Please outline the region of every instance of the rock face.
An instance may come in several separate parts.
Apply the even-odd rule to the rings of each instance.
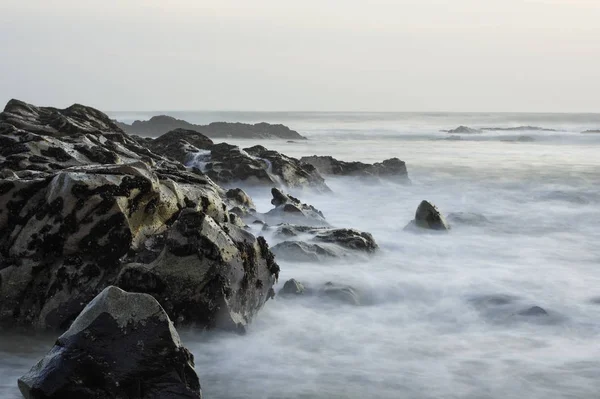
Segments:
[[[278,138],[290,140],[305,140],[305,137],[283,125],[279,124],[258,123],[256,124],[215,122],[208,125],[196,125],[170,116],[162,115],[152,117],[149,121],[136,121],[131,125],[118,122],[119,127],[128,133],[146,136],[160,136],[172,130],[179,129],[192,130],[212,138]]]
[[[417,229],[422,229],[444,231],[450,230],[450,226],[436,206],[427,201],[423,200],[416,210],[415,219],[404,228],[410,230]]]
[[[407,168],[405,163],[397,158],[387,159],[382,162],[373,164],[367,164],[360,162],[346,162],[337,160],[330,156],[311,156],[301,158],[300,161],[313,166],[321,173],[325,175],[354,176],[385,179],[389,180],[404,181],[408,180]]]
[[[261,146],[242,149],[236,146],[225,143],[221,143],[211,146],[209,151],[199,151],[186,165],[193,166],[201,170],[215,182],[226,185],[231,185],[238,182],[255,185],[259,184],[271,186],[294,188],[307,188],[321,192],[327,192],[331,191],[318,171],[310,165],[304,164],[294,158],[288,157],[275,151],[271,151]]]
[[[264,215],[265,222],[269,224],[286,223],[307,225],[308,226],[328,226],[323,213],[311,205],[301,203],[299,199],[287,194],[285,194],[275,187],[271,190],[273,198],[270,202],[276,207]]]
[[[5,178],[0,179],[0,325],[34,326],[39,329],[66,329],[86,304],[108,285],[117,285],[130,291],[150,293],[157,298],[172,320],[178,324],[194,324],[204,328],[243,329],[270,296],[279,270],[264,239],[256,237],[239,228],[245,224],[228,210],[226,193],[198,170],[187,169],[178,162],[165,159],[122,132],[107,116],[91,108],[76,105],[63,110],[36,107],[12,100],[0,117],[0,142],[4,143],[0,157]]]
[[[148,146],[153,152],[176,160],[184,164],[192,159],[192,157],[201,150],[209,149],[214,144],[212,140],[196,131],[179,128],[168,132],[155,139],[148,142]]]
[[[275,230],[274,236],[287,239],[271,248],[278,259],[301,262],[322,262],[333,259],[355,257],[359,254],[372,254],[377,251],[378,246],[371,234],[351,229],[321,228],[312,228],[304,226],[282,225]]]
[[[110,285],[89,303],[65,333],[60,336],[49,353],[25,375],[19,379],[19,388],[26,399],[111,398],[174,399],[185,398],[201,398],[200,384],[194,369],[193,355],[181,345],[180,339],[171,321],[157,301],[150,295],[126,292]]]

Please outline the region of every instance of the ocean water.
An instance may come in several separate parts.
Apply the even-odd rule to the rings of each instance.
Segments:
[[[277,290],[291,277],[314,287],[329,281],[351,285],[367,297],[364,306],[353,306],[311,297],[287,299],[278,297],[267,303],[245,336],[180,330],[184,343],[194,354],[205,398],[225,399],[360,398],[600,398],[600,220],[600,135],[581,135],[580,131],[600,128],[600,115],[530,114],[436,114],[184,113],[175,116],[197,123],[224,120],[283,122],[310,139],[291,143],[281,140],[226,140],[244,147],[260,144],[291,156],[332,155],[338,159],[377,162],[394,156],[406,161],[412,184],[367,184],[348,178],[326,179],[334,194],[323,195],[307,192],[294,192],[302,201],[318,207],[333,226],[354,228],[372,233],[380,247],[378,255],[322,264],[279,261],[282,270]],[[51,346],[55,337],[2,336],[0,347],[0,397],[17,398],[16,379],[30,368]],[[485,217],[485,223],[455,222],[449,234],[413,234],[403,230],[423,198],[433,202],[444,213],[466,212]],[[534,125],[558,130],[554,132],[487,132],[480,135],[460,135],[463,140],[446,140],[450,135],[439,131],[460,125],[475,127]],[[269,189],[246,187],[261,212],[271,208]],[[522,316],[517,313],[537,305],[549,312],[547,316]],[[142,118],[148,114],[113,114],[123,120]],[[530,141],[517,141],[520,136],[528,136]]]

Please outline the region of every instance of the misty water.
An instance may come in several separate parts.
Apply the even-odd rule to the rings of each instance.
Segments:
[[[233,120],[282,122],[310,138],[292,143],[281,140],[223,140],[244,147],[260,144],[292,156],[331,155],[339,159],[377,162],[394,156],[406,161],[412,184],[368,184],[348,178],[326,179],[334,194],[328,195],[293,191],[301,200],[320,209],[333,226],[354,228],[372,233],[381,249],[374,257],[316,264],[279,261],[282,271],[276,291],[291,277],[313,287],[329,281],[354,286],[364,295],[365,305],[355,306],[310,297],[289,299],[277,297],[267,303],[244,336],[180,330],[185,345],[193,352],[204,396],[211,399],[240,398],[566,398],[598,398],[600,391],[600,229],[600,135],[581,135],[582,130],[600,128],[599,115],[535,115],[471,114],[467,115],[417,114],[394,116],[387,114],[272,114],[200,114],[175,115],[196,123],[229,118]],[[2,336],[0,347],[0,397],[19,398],[15,380],[28,370],[51,346],[56,336]],[[475,214],[453,223],[450,234],[414,234],[403,230],[423,198],[437,205],[444,214],[461,212]],[[488,132],[478,135],[460,135],[462,140],[446,140],[450,135],[439,131],[460,125],[475,127],[532,125],[553,128],[558,132]],[[261,212],[271,209],[269,188],[246,188]],[[549,313],[545,316],[524,316],[517,313],[538,305]],[[126,121],[139,115],[114,115]],[[520,135],[529,137],[528,141],[518,141]],[[266,235],[271,244],[278,242]]]

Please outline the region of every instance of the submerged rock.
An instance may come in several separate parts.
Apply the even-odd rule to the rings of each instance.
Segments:
[[[283,288],[278,292],[281,297],[289,298],[299,296],[311,296],[320,298],[324,300],[330,300],[334,302],[342,303],[355,306],[362,306],[367,304],[363,294],[358,290],[352,286],[330,282],[323,284],[316,289],[308,287],[294,279],[290,279],[285,283]]]
[[[517,315],[522,316],[531,316],[535,317],[542,316],[546,316],[548,315],[547,311],[542,308],[538,306],[534,306],[527,309],[517,312]]]
[[[289,279],[291,280],[286,281],[283,287],[278,293],[278,295],[283,296],[290,296],[301,295],[305,293],[305,289],[303,284],[294,279]]]
[[[443,131],[446,132],[450,134],[472,134],[481,133],[481,130],[472,128],[465,126],[460,126],[451,130],[447,130]]]
[[[299,262],[320,262],[327,261],[328,259],[344,257],[350,254],[346,251],[341,251],[337,248],[333,248],[317,244],[298,241],[285,241],[274,246],[273,245],[272,251],[277,259]]]
[[[534,126],[518,126],[516,127],[486,127],[481,129],[481,130],[488,131],[541,131],[553,132],[557,131],[554,129],[550,129]]]
[[[587,130],[580,133],[584,134],[596,134],[600,133],[600,129],[591,129],[593,130]]]
[[[65,399],[70,398],[92,399],[99,398],[136,398],[151,399],[202,398],[200,384],[194,369],[193,355],[182,345],[179,336],[166,313],[151,295],[125,292],[118,288],[110,286],[106,288],[88,304],[66,332],[59,337],[51,351],[18,382],[19,388],[25,398]]]
[[[301,158],[300,161],[304,163],[309,164],[317,168],[320,173],[327,175],[352,176],[388,179],[386,180],[406,181],[409,179],[405,162],[397,158],[391,158],[379,163],[367,164],[360,162],[348,162],[340,161],[330,156],[310,156]]]
[[[436,206],[425,200],[421,202],[416,211],[415,219],[408,224],[405,228],[405,230],[413,230],[416,228],[431,230],[444,231],[450,230],[450,226]]]

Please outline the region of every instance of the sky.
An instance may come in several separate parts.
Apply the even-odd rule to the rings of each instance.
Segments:
[[[293,0],[0,0],[0,103],[16,98],[38,105],[65,106],[78,102],[108,111],[208,110],[294,111],[600,112],[600,0]]]

